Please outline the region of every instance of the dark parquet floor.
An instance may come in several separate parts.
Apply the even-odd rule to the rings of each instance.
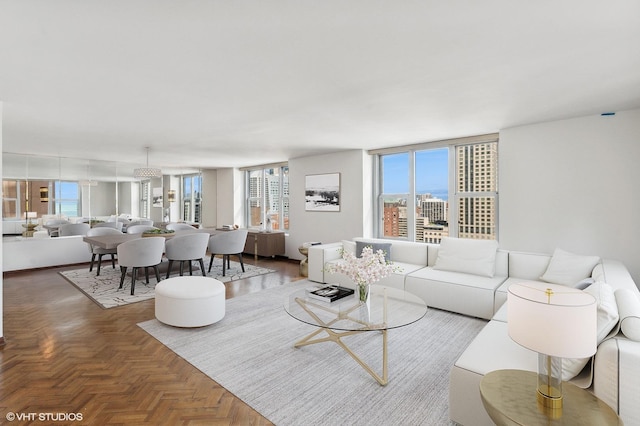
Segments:
[[[4,296],[4,345],[0,347],[0,424],[79,424],[104,425],[269,425],[268,420],[139,328],[136,324],[154,318],[154,301],[150,300],[110,309],[102,309],[59,275],[60,270],[75,269],[86,265],[69,266],[3,274]],[[245,262],[274,269],[275,273],[227,283],[227,298],[258,291],[282,283],[300,279],[298,262],[280,259],[261,258],[257,260],[248,257]],[[13,414],[22,417],[22,421],[7,422]]]

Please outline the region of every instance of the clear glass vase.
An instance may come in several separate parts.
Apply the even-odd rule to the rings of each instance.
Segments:
[[[363,302],[367,302],[369,295],[370,285],[368,284],[358,284],[357,286],[358,296],[360,301]]]

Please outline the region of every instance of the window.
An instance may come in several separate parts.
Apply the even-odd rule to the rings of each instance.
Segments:
[[[18,219],[20,214],[19,207],[19,199],[18,195],[20,182],[16,180],[3,180],[3,190],[2,211],[2,215],[3,219]]]
[[[150,216],[150,202],[151,182],[149,180],[140,182],[140,217],[149,218]]]
[[[385,150],[371,153],[379,155],[378,229],[377,234],[385,238],[397,238],[430,243],[439,243],[443,237],[451,235],[465,238],[492,239],[497,238],[497,135],[486,136]]]
[[[201,223],[201,207],[202,185],[202,177],[199,175],[186,175],[182,177],[182,197],[181,201],[182,207],[182,220],[190,222]]]
[[[248,226],[253,227],[266,226],[268,222],[273,230],[289,230],[289,193],[288,166],[283,165],[275,167],[256,169],[246,171],[247,187],[246,217]]]
[[[54,193],[53,206],[54,214],[58,214],[70,217],[75,217],[80,215],[80,194],[78,182],[64,181],[53,181]]]

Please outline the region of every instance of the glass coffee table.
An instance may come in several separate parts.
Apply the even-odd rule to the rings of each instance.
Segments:
[[[317,343],[334,342],[344,349],[353,359],[383,386],[388,383],[387,335],[388,330],[409,325],[423,318],[428,310],[424,301],[420,298],[403,290],[383,286],[373,285],[370,290],[369,300],[365,303],[358,300],[357,293],[333,302],[326,302],[309,297],[308,291],[321,287],[309,287],[296,291],[287,297],[284,303],[284,308],[289,315],[299,321],[319,328],[293,345],[297,348]],[[349,348],[341,339],[344,337],[367,332],[378,332],[382,334],[382,375],[378,374]]]

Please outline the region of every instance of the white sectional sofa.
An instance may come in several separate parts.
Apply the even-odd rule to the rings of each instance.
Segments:
[[[379,284],[402,288],[423,298],[428,306],[489,320],[487,324],[451,368],[449,391],[450,418],[453,422],[465,425],[493,425],[480,400],[479,383],[485,373],[500,369],[518,369],[537,372],[537,354],[518,345],[508,336],[506,308],[507,287],[514,282],[540,281],[543,276],[547,279],[562,280],[584,288],[594,283],[587,291],[604,290],[598,309],[598,325],[613,328],[600,343],[596,354],[571,382],[587,389],[611,406],[627,425],[640,425],[640,292],[624,265],[616,260],[589,258],[580,267],[588,272],[578,280],[576,273],[557,277],[572,269],[559,262],[567,253],[557,250],[555,255],[500,250],[495,246],[494,268],[487,269],[486,254],[480,261],[471,254],[453,259],[454,263],[472,265],[465,273],[436,266],[443,248],[438,245],[391,240],[355,238],[349,241],[313,246],[309,250],[309,280],[325,283],[337,283],[352,287],[353,283],[344,275],[326,273],[324,266],[327,262],[341,262],[341,250],[356,250],[356,242],[389,249],[390,258],[398,268],[398,272],[382,280]],[[450,241],[442,241],[448,254],[458,246]]]

